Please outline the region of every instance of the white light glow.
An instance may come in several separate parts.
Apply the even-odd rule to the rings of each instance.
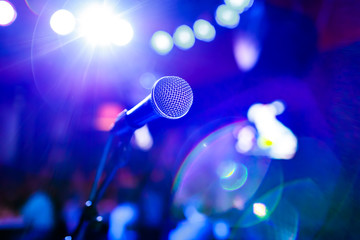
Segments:
[[[129,43],[132,39],[134,34],[133,29],[130,23],[125,20],[117,18],[114,21],[114,31],[112,37],[112,43],[119,46],[123,46]]]
[[[186,50],[190,48],[194,45],[195,41],[194,33],[193,32],[191,28],[185,25],[182,25],[177,28],[173,36],[174,41],[175,45],[181,49]]]
[[[234,44],[234,53],[237,64],[240,69],[244,71],[248,71],[252,69],[256,64],[258,60],[260,54],[260,50],[255,40],[250,37],[245,35],[240,35],[236,40]]]
[[[69,34],[75,29],[76,21],[76,20],[72,13],[64,9],[62,9],[57,11],[51,16],[50,21],[50,25],[54,32],[55,32],[60,35],[65,35]]]
[[[148,125],[144,125],[144,126],[138,129],[134,132],[135,142],[137,146],[141,149],[145,151],[148,151],[153,145],[153,139],[151,135],[147,126]]]
[[[251,6],[253,2],[252,0],[225,0],[226,5],[227,5],[239,13],[243,12],[243,11]]]
[[[257,216],[261,218],[267,217],[266,216],[268,211],[266,206],[262,203],[254,203],[253,206],[253,213]]]
[[[165,55],[169,53],[172,49],[174,44],[173,41],[172,37],[167,32],[163,31],[158,31],[154,33],[151,40],[151,45],[154,50],[159,54],[161,55]]]
[[[238,26],[240,20],[240,16],[239,15],[235,10],[224,4],[218,7],[216,11],[216,17],[215,15],[216,21],[220,26],[221,26],[229,28],[234,28]]]
[[[81,16],[80,20],[81,26],[80,32],[82,36],[86,37],[91,44],[98,45],[106,45],[113,44],[121,46],[128,44],[132,39],[134,34],[132,26],[126,21],[122,19],[118,16],[112,12],[112,10],[108,7],[100,5],[101,6],[93,6],[85,10]]]
[[[260,150],[263,150],[262,154],[270,157],[276,159],[291,159],[294,155],[297,149],[297,139],[290,129],[277,120],[276,115],[281,114],[284,110],[284,105],[280,101],[276,101],[270,104],[255,104],[250,107],[248,111],[248,119],[255,124],[258,133],[257,144]]]
[[[256,130],[253,127],[249,126],[244,126],[239,132],[237,138],[236,150],[241,153],[245,153],[251,150],[254,144],[255,134]]]
[[[214,26],[209,23],[208,21],[201,19],[199,19],[194,23],[193,27],[195,35],[196,38],[200,40],[208,42],[212,41],[215,37],[216,33]]]
[[[12,4],[7,1],[0,1],[0,26],[7,26],[11,24],[15,21],[17,14]]]

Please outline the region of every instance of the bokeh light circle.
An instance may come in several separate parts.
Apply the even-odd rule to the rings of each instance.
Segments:
[[[0,1],[0,26],[6,26],[10,25],[15,21],[17,14],[15,9],[11,3],[7,1]]]
[[[194,46],[195,41],[195,37],[193,32],[191,28],[189,26],[185,25],[180,25],[175,31],[173,37],[175,45],[181,49],[184,50],[190,49],[193,45]]]
[[[60,35],[67,35],[71,33],[75,28],[76,24],[76,20],[74,16],[70,11],[63,9],[57,11],[51,16],[50,21],[50,25],[54,32],[55,32]]]
[[[193,26],[193,27],[195,35],[196,38],[203,41],[209,42],[213,40],[214,40],[216,33],[215,29],[213,25],[207,21],[202,19],[200,19],[196,21],[195,22]]]
[[[161,55],[165,55],[169,53],[172,49],[174,44],[173,41],[173,40],[170,34],[164,31],[158,31],[154,33],[151,39],[151,45],[154,50],[159,54]]]
[[[230,7],[239,13],[243,12],[245,10],[252,5],[253,1],[254,0],[225,0],[226,5]]]
[[[235,10],[228,6],[224,4],[218,7],[216,11],[216,15],[215,18],[217,23],[221,26],[229,28],[234,28],[238,26],[240,20],[240,16],[239,15]]]

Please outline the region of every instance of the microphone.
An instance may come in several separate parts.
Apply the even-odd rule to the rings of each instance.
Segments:
[[[162,117],[169,119],[178,119],[186,115],[190,108],[193,102],[193,94],[190,86],[184,79],[174,76],[165,76],[156,81],[152,88],[151,94],[148,95],[145,99],[129,110],[125,110],[119,114],[111,130],[112,133],[119,135],[130,133],[141,127],[150,121]]]

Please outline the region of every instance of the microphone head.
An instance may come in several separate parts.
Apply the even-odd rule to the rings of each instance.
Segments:
[[[170,119],[177,119],[182,117],[187,114],[193,102],[193,95],[192,90],[188,83],[183,79],[179,77],[173,76],[166,76],[159,79],[154,85],[152,89],[151,97],[151,101],[156,112],[163,117]]]

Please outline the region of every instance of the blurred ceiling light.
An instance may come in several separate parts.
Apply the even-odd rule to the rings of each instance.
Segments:
[[[55,32],[60,35],[66,35],[71,33],[75,29],[76,21],[76,20],[72,13],[67,10],[63,9],[57,11],[51,16],[50,21],[50,25],[54,32]]]
[[[254,203],[253,206],[253,212],[257,217],[264,218],[266,217],[268,211],[266,206],[262,203]]]
[[[81,24],[80,29],[81,35],[87,38],[90,43],[96,45],[106,45],[113,44],[122,46],[128,44],[132,40],[134,32],[131,25],[126,21],[122,19],[118,16],[112,12],[112,10],[108,7],[101,5],[100,6],[94,5],[85,10],[81,16],[80,21]]]
[[[151,40],[151,45],[154,50],[159,54],[161,55],[165,55],[169,53],[172,49],[174,44],[171,35],[164,31],[158,31],[154,33]]]
[[[208,21],[201,19],[200,19],[196,21],[195,22],[193,26],[195,37],[200,40],[208,42],[212,41],[215,37],[216,33],[214,26],[209,23]]]
[[[10,25],[15,21],[17,14],[15,9],[12,4],[7,1],[0,1],[0,26],[6,26]]]
[[[240,16],[239,15],[235,10],[228,6],[224,4],[221,4],[217,9],[215,18],[217,23],[221,26],[229,28],[234,28],[238,26],[240,20]]]
[[[239,13],[241,13],[252,5],[253,1],[254,0],[225,0],[226,5],[230,7]]]
[[[181,49],[185,50],[189,49],[194,45],[195,41],[194,33],[190,27],[185,25],[181,25],[176,29],[174,34],[173,37],[175,45]]]
[[[237,64],[239,68],[243,71],[248,71],[252,69],[256,64],[258,60],[260,54],[260,50],[256,41],[249,36],[247,36],[243,34],[242,34],[236,38],[234,45],[234,53]]]

